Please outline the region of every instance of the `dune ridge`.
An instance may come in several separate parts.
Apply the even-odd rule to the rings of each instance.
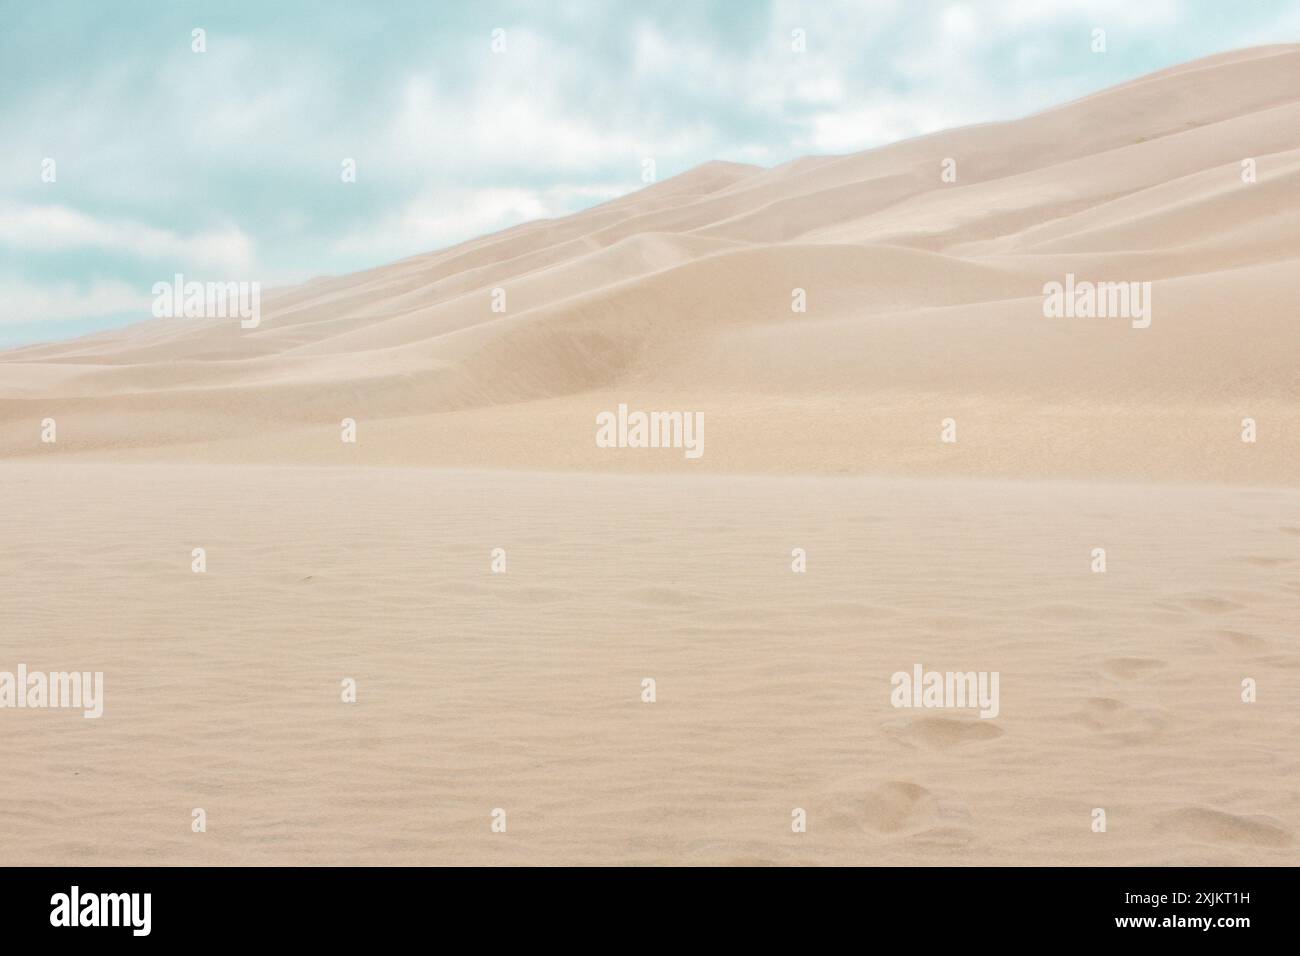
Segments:
[[[676,470],[681,462],[599,455],[592,442],[592,417],[620,401],[698,408],[716,422],[713,445],[694,470],[1125,478],[1290,484],[1300,443],[1300,344],[1291,319],[1300,287],[1300,46],[1280,44],[1216,56],[1152,75],[1022,119],[951,130],[852,155],[804,158],[770,169],[717,161],[563,219],[534,222],[378,268],[267,292],[260,327],[246,331],[230,320],[155,320],[73,341],[0,352],[0,456],[40,456],[36,422],[49,415],[61,422],[60,455],[109,459],[616,470]],[[1069,272],[1103,281],[1152,282],[1152,327],[1138,332],[1111,320],[1051,320],[1041,314],[1042,287]],[[949,416],[978,429],[981,448],[934,455],[938,423]],[[1245,416],[1259,421],[1268,438],[1243,454],[1236,434]],[[340,449],[336,431],[345,416],[360,423],[357,447]],[[840,436],[793,455],[808,433]],[[791,312],[793,289],[806,290],[807,312]],[[1257,182],[1242,183],[1241,161],[1256,162]],[[957,182],[941,181],[941,163],[955,159]],[[493,289],[505,290],[506,312],[491,311]]]

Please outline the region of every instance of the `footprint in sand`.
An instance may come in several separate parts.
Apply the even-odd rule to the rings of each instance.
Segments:
[[[1094,620],[1101,616],[1100,612],[1092,608],[1077,604],[1048,604],[1035,606],[1027,610],[1028,615],[1040,620],[1059,621],[1077,621]]]
[[[1229,643],[1235,647],[1245,650],[1252,650],[1262,648],[1267,642],[1255,636],[1240,631],[1224,629],[1214,632],[1215,636]]]
[[[1167,715],[1153,708],[1136,708],[1115,698],[1103,697],[1093,697],[1084,700],[1081,708],[1072,715],[1072,719],[1086,729],[1123,737],[1131,735],[1147,742],[1168,726],[1169,722]]]
[[[1142,677],[1158,669],[1166,666],[1165,662],[1156,659],[1129,657],[1108,659],[1102,663],[1102,671],[1108,676],[1122,680],[1130,680]]]
[[[937,805],[935,799],[929,790],[913,782],[901,781],[890,781],[866,793],[864,805],[866,826],[870,829],[883,833],[893,834],[922,828],[934,818]]]
[[[889,781],[860,792],[839,792],[825,803],[829,811],[822,816],[820,825],[832,832],[866,831],[889,835],[916,832],[932,826],[938,815],[938,803],[932,793],[924,787],[911,781]]]
[[[1176,834],[1197,842],[1273,847],[1290,846],[1294,841],[1293,833],[1275,818],[1266,816],[1244,816],[1198,806],[1184,808],[1162,815],[1159,826],[1167,833]]]
[[[892,728],[893,735],[900,740],[930,748],[944,749],[994,739],[1003,735],[1004,731],[990,720],[977,717],[962,719],[946,717],[927,716],[911,719]]]
[[[1232,600],[1210,596],[1186,598],[1182,603],[1186,606],[1201,613],[1206,614],[1216,615],[1242,609],[1244,605]]]

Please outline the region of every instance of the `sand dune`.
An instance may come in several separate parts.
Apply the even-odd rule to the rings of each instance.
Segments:
[[[809,157],[771,169],[714,162],[561,220],[535,222],[371,270],[267,292],[256,330],[231,319],[157,319],[76,340],[0,351],[1,665],[105,671],[106,717],[4,711],[0,787],[0,863],[1295,863],[1300,825],[1300,334],[1300,45],[1212,56],[1013,122],[957,129],[845,157]],[[1002,673],[1001,715],[893,708],[889,675],[914,665]],[[703,413],[707,451],[598,448],[594,416],[622,405]],[[1079,280],[1151,283],[1151,319],[1044,317],[1044,284]],[[511,813],[508,835],[489,831],[494,806]],[[358,703],[340,703],[339,681],[359,680]],[[209,811],[209,833],[190,832],[191,808]],[[210,570],[191,573],[193,547],[208,549]],[[791,833],[791,809],[808,810],[808,833]],[[489,571],[494,547],[509,552],[508,573]],[[654,705],[638,699],[643,677],[659,681]],[[1105,575],[1088,567],[1096,546],[1109,549]],[[808,549],[808,572],[791,573],[795,547]],[[339,440],[343,418],[357,422],[357,443]],[[1107,809],[1108,832],[1091,831],[1093,809]],[[1258,682],[1256,703],[1240,700],[1244,678]],[[57,443],[41,441],[44,419],[57,420]]]
[[[36,423],[50,415],[61,421],[60,455],[219,461],[232,453],[227,440],[243,435],[241,459],[281,463],[335,463],[339,420],[355,417],[362,433],[353,460],[378,464],[473,465],[445,436],[477,429],[482,446],[498,446],[478,410],[499,406],[529,418],[545,437],[480,462],[530,468],[622,468],[622,462],[590,455],[591,428],[572,426],[621,393],[662,401],[683,393],[702,406],[735,390],[792,399],[772,422],[745,423],[747,455],[706,455],[690,469],[769,470],[800,433],[833,423],[843,439],[796,463],[798,471],[869,471],[854,450],[866,445],[916,449],[914,454],[885,456],[892,472],[921,472],[939,422],[974,402],[1012,403],[997,418],[998,439],[1022,451],[1004,469],[964,463],[951,473],[1290,482],[1299,451],[1300,340],[1292,333],[1289,305],[1300,295],[1300,122],[1300,49],[1280,45],[1214,58],[1151,76],[1021,120],[954,130],[860,154],[798,161],[772,170],[716,162],[562,220],[533,223],[396,264],[268,295],[261,327],[245,331],[229,320],[156,320],[87,339],[0,354],[0,453],[10,457],[41,455]],[[1114,323],[1043,319],[1041,289],[1068,272],[1105,281],[1152,281],[1152,328],[1138,331]],[[1064,431],[1084,427],[1127,449],[1089,461],[1085,471],[1041,445],[1044,413]],[[1245,461],[1232,446],[1242,417],[1266,420],[1269,438]],[[1257,183],[1241,182],[1243,158],[1257,163]],[[940,163],[957,160],[957,182],[942,182]],[[807,312],[790,311],[795,288],[806,290]],[[492,312],[492,290],[504,290],[506,312]]]

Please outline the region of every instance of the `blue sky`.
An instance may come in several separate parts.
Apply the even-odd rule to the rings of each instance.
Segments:
[[[714,158],[772,165],[806,154],[850,152],[953,126],[1020,116],[1166,66],[1227,49],[1300,39],[1298,0],[994,0],[990,2],[733,0],[674,2],[603,0],[536,0],[530,3],[300,0],[0,1],[0,345],[59,338],[149,318],[150,286],[179,272],[195,279],[281,284],[378,265],[530,219],[563,215],[641,187],[642,159],[654,158],[659,180]],[[1107,53],[1091,52],[1091,32],[1106,29]],[[345,158],[356,162],[356,182],[343,183],[340,174]],[[206,53],[191,51],[193,29],[206,30]],[[795,29],[806,33],[806,51],[791,50]],[[55,182],[41,179],[45,159],[55,160]],[[491,48],[496,29],[505,30],[505,51]]]

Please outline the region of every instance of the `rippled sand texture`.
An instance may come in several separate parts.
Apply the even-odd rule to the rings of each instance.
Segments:
[[[106,715],[96,722],[67,711],[5,711],[0,751],[0,863],[748,863],[1031,864],[1295,863],[1300,822],[1300,492],[1290,489],[762,477],[651,477],[360,469],[13,465],[0,478],[6,545],[0,552],[0,665],[105,671]],[[1001,715],[893,709],[889,675],[918,663],[937,669],[1000,671]],[[209,572],[191,573],[190,550],[206,547]],[[1108,573],[1089,571],[1094,546],[1107,547]],[[208,833],[190,832],[192,808],[207,810]],[[506,549],[507,572],[490,573],[490,549]],[[359,682],[355,705],[339,700],[343,677]],[[807,810],[808,832],[791,833],[792,808]],[[1091,832],[1092,808],[1107,810],[1108,833]],[[790,571],[793,547],[807,549],[807,573]],[[1258,702],[1240,701],[1242,678],[1257,680]],[[507,810],[507,833],[489,831],[496,807]],[[656,680],[657,702],[640,702],[645,677]]]

